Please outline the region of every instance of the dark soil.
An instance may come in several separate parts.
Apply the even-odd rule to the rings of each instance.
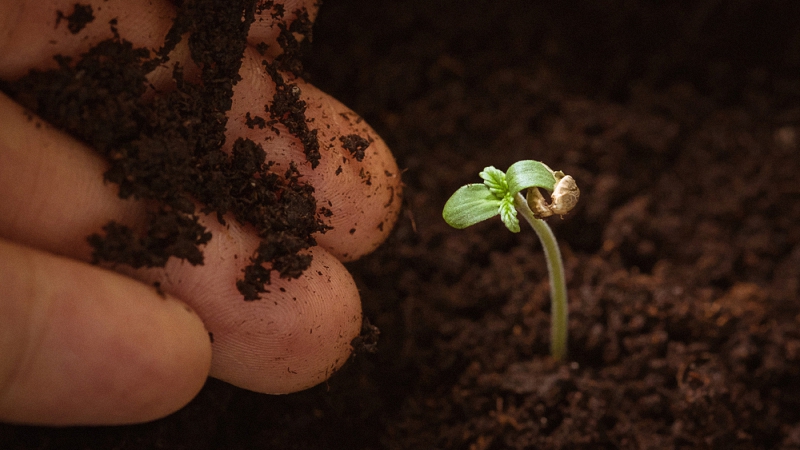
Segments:
[[[793,1],[577,2],[415,0],[399,1],[338,0],[322,7],[307,68],[314,82],[362,114],[391,145],[404,172],[406,212],[388,243],[372,255],[350,266],[362,290],[366,314],[381,331],[377,355],[359,355],[327,384],[295,395],[272,397],[243,391],[212,379],[192,404],[168,418],[144,425],[104,428],[0,427],[0,447],[15,449],[255,449],[417,449],[440,448],[479,449],[776,449],[800,449],[800,137],[800,4]],[[457,232],[441,220],[442,204],[459,185],[478,181],[477,173],[488,164],[503,169],[519,159],[538,159],[575,177],[583,195],[577,208],[562,220],[549,218],[564,252],[570,296],[570,359],[559,365],[548,358],[549,298],[545,262],[533,232],[510,234],[497,219]]]

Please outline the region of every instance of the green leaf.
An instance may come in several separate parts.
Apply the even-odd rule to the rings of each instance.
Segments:
[[[502,199],[508,191],[508,186],[506,182],[506,175],[500,170],[492,166],[484,168],[484,170],[478,174],[484,181],[484,183],[489,189],[491,193],[495,195],[498,199]]]
[[[491,193],[488,187],[484,184],[480,183],[464,185],[456,191],[445,204],[443,212],[443,219],[451,226],[458,229],[462,229],[492,217],[498,214],[501,200]]]
[[[501,202],[499,209],[501,219],[509,231],[516,233],[520,231],[519,221],[517,217],[517,211],[514,205],[513,197],[507,194]]]
[[[552,170],[547,166],[541,162],[530,160],[522,160],[511,165],[506,173],[505,180],[508,186],[508,191],[512,196],[524,189],[532,187],[538,187],[543,188],[549,191],[553,190],[556,180]]]

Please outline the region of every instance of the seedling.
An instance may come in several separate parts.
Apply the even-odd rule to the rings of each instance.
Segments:
[[[543,247],[548,269],[551,292],[551,354],[555,360],[563,360],[567,354],[567,340],[568,320],[567,295],[563,264],[558,244],[551,229],[543,219],[552,215],[563,215],[570,211],[578,201],[580,192],[573,178],[560,171],[554,171],[540,161],[524,160],[511,165],[506,173],[491,166],[487,167],[479,174],[484,183],[467,184],[458,189],[445,204],[442,217],[452,227],[462,229],[498,215],[509,230],[515,233],[520,231],[517,211],[528,221],[536,233]],[[538,188],[551,192],[551,203],[547,202]],[[526,197],[521,194],[526,189]]]

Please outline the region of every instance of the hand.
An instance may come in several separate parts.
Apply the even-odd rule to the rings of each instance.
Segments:
[[[85,145],[32,115],[0,92],[0,421],[40,424],[118,424],[152,420],[178,410],[198,392],[208,375],[263,393],[286,393],[308,388],[326,379],[347,360],[361,324],[360,300],[354,282],[340,261],[354,260],[378,247],[392,228],[401,204],[399,170],[383,141],[345,106],[298,79],[308,110],[306,114],[318,130],[323,158],[314,170],[305,161],[301,143],[289,133],[245,127],[245,112],[260,112],[271,102],[274,86],[253,46],[263,41],[275,50],[278,29],[267,9],[253,25],[229,116],[227,144],[242,136],[263,144],[278,174],[295,160],[304,179],[315,187],[318,204],[330,207],[334,215],[324,220],[335,228],[317,237],[319,246],[311,249],[313,265],[297,280],[275,278],[260,301],[245,302],[234,284],[259,242],[252,229],[229,218],[227,227],[220,225],[215,215],[201,218],[214,237],[204,248],[205,266],[193,266],[173,258],[164,269],[124,270],[124,275],[88,263],[91,251],[86,238],[111,220],[135,226],[146,216],[142,203],[117,198],[117,186],[103,182],[106,162]],[[63,22],[56,27],[57,11],[70,15],[76,0],[5,0],[0,3],[0,79],[15,80],[33,69],[53,69],[55,53],[76,57],[112,34],[108,21],[117,17],[119,34],[139,47],[159,49],[176,11],[170,0],[89,0],[96,18],[77,34],[72,34]],[[362,162],[356,161],[335,138],[355,133],[373,139]],[[178,61],[192,71],[183,41],[166,67],[149,74],[154,86],[169,86],[172,62]],[[284,0],[287,19],[304,6],[314,18],[316,0]],[[159,281],[166,299],[151,286]],[[362,177],[364,172],[372,175],[369,184]]]

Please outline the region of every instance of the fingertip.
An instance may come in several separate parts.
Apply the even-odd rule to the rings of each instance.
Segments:
[[[272,170],[283,174],[293,163],[304,177],[300,179],[314,187],[317,203],[324,220],[332,229],[316,237],[318,244],[343,261],[351,261],[371,252],[383,242],[393,228],[402,205],[402,186],[400,172],[388,146],[368,124],[349,108],[305,81],[284,74],[285,81],[299,88],[301,102],[294,106],[302,109],[308,129],[290,133],[286,126],[269,116],[269,110],[278,101],[275,82],[264,69],[261,57],[251,49],[245,52],[241,70],[242,80],[234,88],[233,107],[229,113],[228,130],[228,142],[233,142],[239,137],[246,137],[268,149],[268,160],[275,163]],[[314,167],[307,161],[303,142],[309,139],[316,140],[319,145],[320,161]],[[256,117],[270,122],[270,126],[255,126],[252,121]]]
[[[208,319],[219,331],[215,336],[215,351],[210,375],[247,389],[268,394],[286,394],[310,388],[326,380],[347,361],[352,352],[351,341],[360,334],[362,315],[360,297],[352,277],[336,258],[320,247],[310,249],[313,259],[312,266],[298,279],[275,279],[261,300],[231,306],[223,322],[214,318]]]
[[[311,85],[305,84],[302,91],[308,96],[309,109],[306,114],[311,122],[320,124],[319,133],[323,156],[319,166],[312,170],[305,166],[301,172],[306,175],[315,189],[318,205],[330,209],[330,216],[324,219],[331,229],[315,237],[318,243],[342,261],[354,261],[375,250],[388,236],[396,223],[402,204],[402,183],[399,169],[393,156],[385,141],[359,116],[344,105]],[[363,156],[358,156],[354,150],[363,147]]]
[[[211,352],[208,336],[200,319],[185,305],[170,297],[162,297],[152,288],[118,274],[70,260],[0,241],[0,275],[4,292],[0,306],[0,420],[18,423],[60,425],[126,424],[148,421],[173,413],[194,397],[205,382],[210,364]]]
[[[350,343],[361,331],[361,302],[355,283],[345,267],[332,255],[322,248],[314,247],[308,250],[312,257],[311,265],[298,279],[281,279],[273,272],[272,280],[258,301],[246,301],[236,287],[236,280],[241,278],[243,269],[259,242],[248,227],[243,227],[231,219],[224,228],[212,218],[204,217],[203,222],[212,232],[214,236],[204,250],[206,262],[203,266],[193,267],[177,261],[170,261],[164,270],[139,271],[137,275],[152,280],[161,280],[165,289],[181,298],[189,299],[213,336],[213,357],[210,375],[240,387],[262,393],[279,394],[299,391],[323,382],[346,362],[352,350]]]

